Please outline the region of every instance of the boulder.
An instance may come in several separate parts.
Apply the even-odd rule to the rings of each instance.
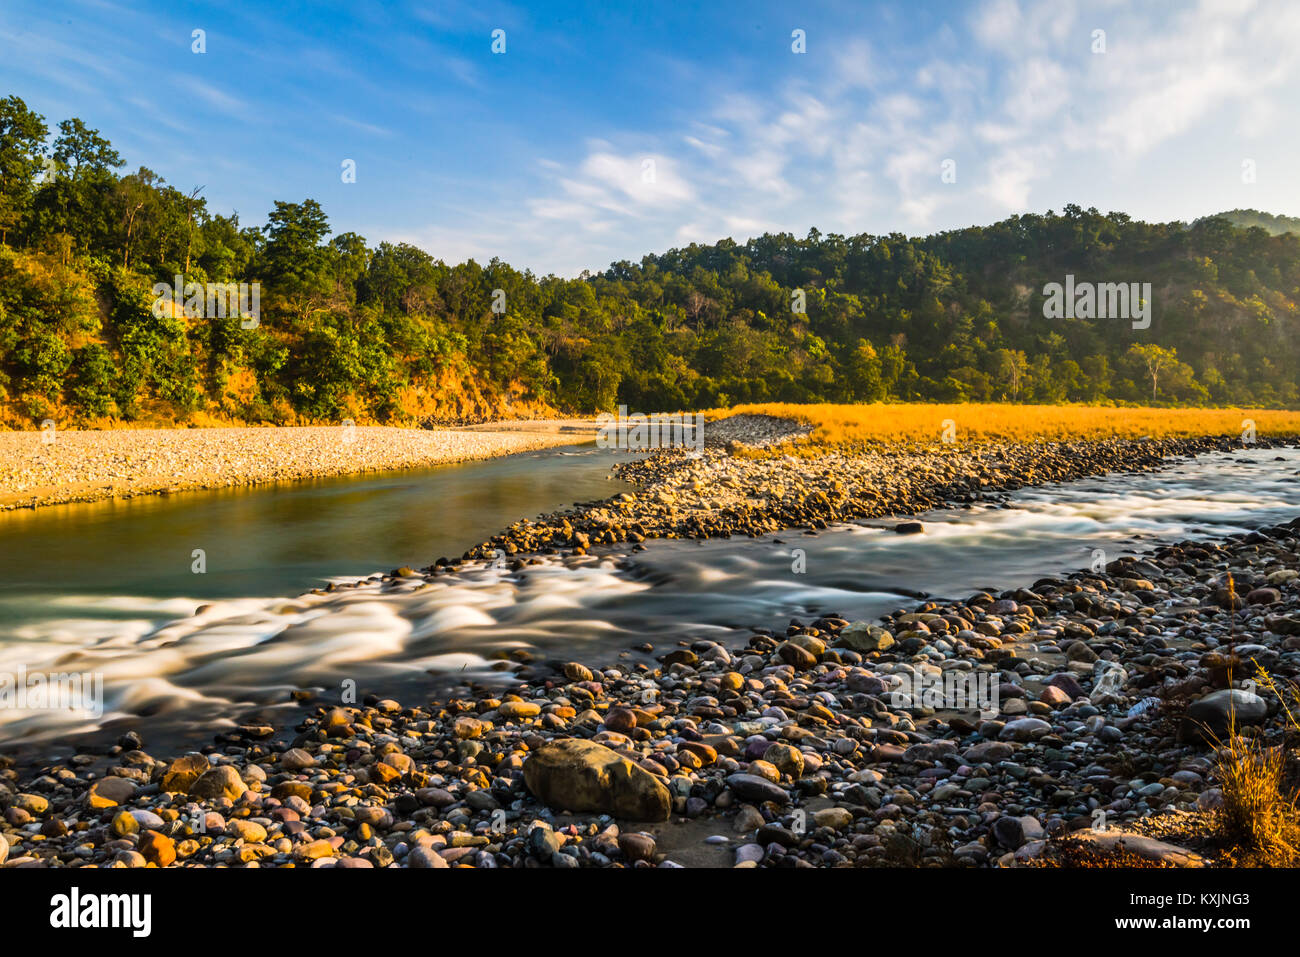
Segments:
[[[850,624],[842,629],[838,636],[841,643],[856,651],[883,651],[894,645],[894,639],[891,633],[884,628],[864,621],[859,621]]]
[[[215,799],[224,797],[234,801],[241,797],[247,789],[237,770],[229,765],[221,765],[210,769],[200,776],[190,787],[188,791],[189,796],[201,798]]]
[[[1261,722],[1267,714],[1267,704],[1259,695],[1240,689],[1223,689],[1209,693],[1187,706],[1183,732],[1206,732],[1219,737],[1225,736],[1229,730],[1230,723],[1234,717],[1236,726],[1252,725]]]
[[[203,754],[191,753],[175,760],[166,768],[160,783],[161,789],[166,792],[187,793],[194,782],[212,767],[209,761]]]
[[[648,821],[668,820],[672,804],[670,792],[655,776],[603,745],[579,739],[563,739],[545,744],[527,758],[522,766],[526,786],[539,800],[556,810],[607,813],[619,818]]]
[[[136,791],[136,784],[125,777],[110,776],[98,780],[93,783],[87,793],[86,800],[88,806],[93,809],[102,809],[114,807],[127,802],[133,797]]]

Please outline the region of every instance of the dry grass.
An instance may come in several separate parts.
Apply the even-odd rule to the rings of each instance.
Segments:
[[[1258,739],[1232,735],[1216,754],[1216,770],[1222,793],[1222,803],[1215,815],[1215,830],[1228,858],[1240,865],[1291,867],[1300,862],[1300,826],[1297,822],[1296,794],[1287,784],[1288,758],[1283,746],[1265,747]]]
[[[1246,738],[1235,733],[1235,727],[1230,727],[1228,743],[1218,742],[1215,764],[1223,802],[1215,813],[1216,837],[1225,849],[1225,856],[1235,864],[1247,866],[1292,867],[1300,865],[1300,811],[1294,777],[1294,762],[1284,742],[1269,748],[1260,737]],[[1267,671],[1261,668],[1254,678],[1262,690],[1270,692],[1281,702],[1288,731],[1300,732],[1300,725],[1288,699],[1296,697],[1294,687],[1281,688]]]
[[[933,445],[943,442],[946,428],[957,444],[999,441],[1068,440],[1116,438],[1153,438],[1222,435],[1241,436],[1252,422],[1259,438],[1300,435],[1300,411],[1237,409],[1174,409],[1135,407],[1102,407],[1078,405],[1045,406],[998,404],[803,404],[747,404],[706,413],[710,418],[730,414],[762,414],[794,419],[817,427],[805,443],[817,446],[857,446],[886,443],[891,444]]]

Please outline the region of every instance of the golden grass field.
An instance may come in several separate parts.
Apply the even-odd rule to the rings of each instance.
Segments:
[[[959,444],[998,441],[1068,440],[1112,438],[1177,437],[1220,435],[1243,436],[1253,423],[1257,438],[1300,435],[1300,410],[1225,409],[1017,405],[1003,404],[767,404],[744,405],[705,413],[710,418],[727,414],[762,414],[794,419],[817,427],[805,442],[821,446],[850,446],[881,443],[925,445],[949,440]]]

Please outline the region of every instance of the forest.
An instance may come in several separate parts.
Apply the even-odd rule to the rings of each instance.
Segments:
[[[175,186],[145,167],[130,173],[109,140],[74,117],[52,127],[15,95],[0,100],[0,426],[31,428],[46,419],[85,425],[356,422],[427,425],[502,417],[607,411],[621,404],[646,413],[760,402],[981,402],[1296,407],[1300,241],[1287,219],[1247,209],[1188,222],[1149,223],[1075,206],[932,235],[784,233],[672,249],[571,279],[519,270],[499,260],[450,264],[419,248],[332,231],[325,210],[312,198],[277,202],[260,226],[209,209],[201,190]],[[1150,285],[1150,327],[1110,319],[1045,317],[1045,288],[1072,275],[1082,282]],[[231,310],[157,308],[157,286],[185,284],[246,284],[260,294],[255,317]]]

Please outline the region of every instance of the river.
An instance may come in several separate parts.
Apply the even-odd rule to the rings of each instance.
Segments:
[[[962,597],[976,590],[1012,588],[1174,540],[1230,534],[1300,514],[1300,449],[1205,455],[1156,473],[1113,475],[1015,492],[1007,502],[919,515],[926,533],[902,537],[887,520],[848,524],[811,535],[796,531],[755,539],[650,542],[645,550],[546,561],[517,573],[489,566],[424,582],[366,583],[327,595],[298,594],[323,580],[350,581],[404,564],[425,565],[441,554],[454,555],[518,518],[617,492],[607,453],[573,449],[413,473],[95,506],[70,506],[0,518],[3,583],[0,672],[18,667],[103,674],[104,714],[0,709],[0,743],[147,725],[189,729],[203,738],[244,718],[284,719],[291,690],[311,687],[328,701],[354,682],[358,693],[417,698],[460,681],[509,679],[500,660],[514,650],[594,662],[651,660],[635,647],[650,642],[658,655],[678,641],[701,637],[743,642],[751,626],[783,628],[790,617],[829,614],[869,619],[912,603],[916,595]],[[193,547],[207,548],[207,575],[190,572]]]

